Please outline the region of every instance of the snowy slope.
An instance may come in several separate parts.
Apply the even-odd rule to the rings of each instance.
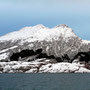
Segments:
[[[84,40],[81,41],[84,43],[89,44],[90,42],[90,41]]]
[[[25,27],[18,31],[13,32],[8,34],[4,36],[1,36],[0,39],[1,43],[3,41],[13,40],[11,41],[22,39],[23,40],[27,39],[27,41],[31,42],[29,41],[33,41],[33,39],[36,40],[48,40],[46,39],[51,40],[51,38],[57,37],[56,38],[60,36],[61,35],[65,37],[65,38],[73,36],[77,36],[73,33],[72,29],[64,25],[60,25],[50,29],[51,28],[48,28],[40,24],[41,25],[37,25],[32,27]]]

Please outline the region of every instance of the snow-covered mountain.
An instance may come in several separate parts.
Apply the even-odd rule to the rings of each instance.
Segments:
[[[31,42],[33,40],[30,40],[34,38],[36,40],[40,40],[38,41],[43,40],[47,40],[47,37],[49,41],[51,38],[59,37],[60,35],[64,35],[64,37],[68,37],[75,36],[75,35],[72,30],[72,28],[71,30],[68,26],[64,25],[59,25],[53,28],[51,28],[51,29],[44,26],[40,24],[41,25],[37,25],[32,27],[25,27],[18,31],[12,32],[8,34],[1,37],[0,36],[0,41],[6,40],[4,41],[12,40],[13,41],[21,39],[19,40],[23,39],[21,40],[29,39],[25,41]]]
[[[88,52],[90,47],[90,41],[83,40],[76,35],[71,28],[70,28],[66,25],[65,24],[59,25],[53,28],[48,28],[40,24],[32,27],[25,27],[19,30],[20,31],[15,31],[0,37],[0,61],[6,62],[4,61],[10,61],[10,57],[14,54],[12,53],[18,53],[22,51],[23,50],[31,50],[35,51],[39,49],[42,49],[42,53],[44,53],[48,55],[48,56],[52,55],[56,57],[57,58],[61,57],[65,55],[66,55],[70,58],[69,62],[78,52]],[[22,59],[20,57],[19,61],[27,60],[26,58]]]

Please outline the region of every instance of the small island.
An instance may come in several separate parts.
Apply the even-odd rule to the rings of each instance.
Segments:
[[[59,25],[52,28],[45,27],[44,25],[39,24],[39,25],[27,27],[25,27],[18,31],[12,32],[0,37],[0,73],[90,73],[90,41],[83,40],[76,35],[73,30],[66,25],[64,24]]]

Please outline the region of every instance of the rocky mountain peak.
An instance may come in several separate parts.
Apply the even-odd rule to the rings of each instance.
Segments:
[[[56,28],[61,27],[66,28],[64,27],[69,27],[65,24],[60,24],[55,27]]]

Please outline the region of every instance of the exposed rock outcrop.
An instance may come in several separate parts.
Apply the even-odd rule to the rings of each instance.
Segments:
[[[80,52],[73,58],[71,62],[76,59],[77,59],[82,62],[85,61],[87,64],[90,60],[90,51],[88,52]]]

